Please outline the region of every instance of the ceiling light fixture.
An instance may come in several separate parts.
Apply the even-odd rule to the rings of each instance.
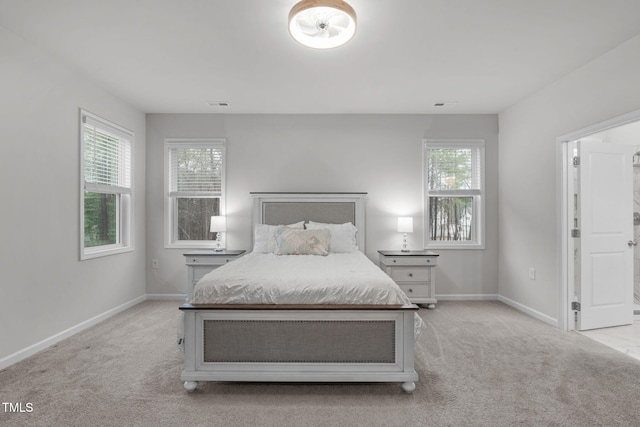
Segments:
[[[341,0],[303,0],[293,6],[289,14],[289,32],[294,39],[305,46],[318,49],[326,49],[340,46],[348,42],[354,35],[356,31],[356,13],[350,5]]]

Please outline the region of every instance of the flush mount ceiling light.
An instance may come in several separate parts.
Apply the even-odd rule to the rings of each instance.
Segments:
[[[337,47],[346,43],[354,36],[356,29],[356,13],[350,5],[341,0],[302,0],[293,7],[289,14],[289,31],[292,37],[300,43],[311,48],[324,49]]]

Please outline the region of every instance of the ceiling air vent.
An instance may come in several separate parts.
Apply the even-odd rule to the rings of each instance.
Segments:
[[[448,108],[455,107],[457,104],[457,102],[436,102],[435,104],[434,102],[434,107]]]

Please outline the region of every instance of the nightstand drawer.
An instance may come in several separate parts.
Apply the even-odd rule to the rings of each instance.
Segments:
[[[430,281],[431,275],[431,269],[426,268],[406,267],[394,267],[389,269],[389,274],[392,279],[397,282],[426,282]]]
[[[437,264],[437,257],[431,256],[432,257],[424,256],[404,256],[406,257],[398,256],[380,256],[380,260],[384,265],[391,266],[396,266],[394,265],[403,266],[409,265],[416,266],[428,266]]]
[[[210,272],[216,268],[216,266],[210,266],[212,265],[207,266],[201,265],[203,266],[192,266],[192,272],[193,276],[192,281],[194,285],[205,275]]]
[[[430,286],[426,284],[415,283],[407,284],[403,283],[399,283],[400,287],[406,295],[410,298],[418,298],[422,297],[427,298],[434,297],[430,293]]]
[[[234,259],[234,257],[209,256],[208,256],[186,256],[186,265],[199,265],[197,264],[205,265],[209,265],[218,266],[223,265],[230,261]]]

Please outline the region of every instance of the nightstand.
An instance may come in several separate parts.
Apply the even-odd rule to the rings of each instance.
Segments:
[[[183,254],[185,257],[185,261],[188,271],[187,287],[185,288],[187,295],[187,301],[192,293],[194,287],[197,283],[204,275],[217,268],[240,257],[245,254],[246,250],[225,250],[221,251],[207,250],[199,250],[188,252]]]
[[[434,308],[437,301],[435,294],[435,273],[434,268],[437,264],[439,254],[429,251],[390,251],[378,250],[380,267],[396,282],[409,298],[412,303],[419,304],[426,304],[426,308]]]

